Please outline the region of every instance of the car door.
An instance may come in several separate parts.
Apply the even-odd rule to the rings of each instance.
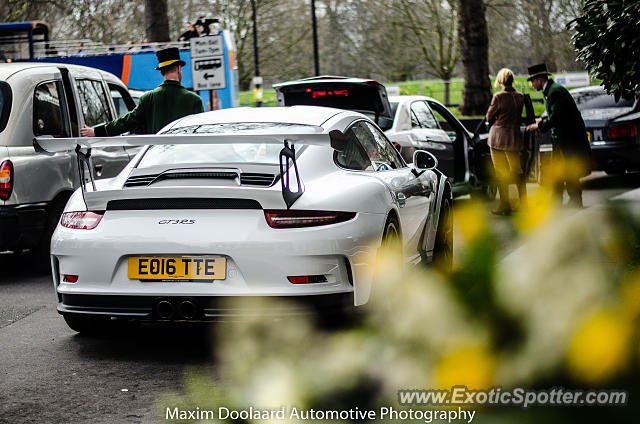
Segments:
[[[116,117],[121,117],[136,107],[136,103],[130,94],[127,89],[114,83],[106,83],[109,89],[109,93],[114,105]],[[130,160],[143,148],[141,147],[129,147],[125,146],[124,149]],[[144,130],[140,128],[133,131],[134,134],[143,134]]]
[[[421,100],[411,102],[410,109],[413,138],[418,142],[417,149],[428,151],[432,153],[438,160],[438,169],[442,171],[446,176],[453,178],[455,174],[455,160],[454,143],[448,133],[441,128],[431,109],[426,102]]]
[[[36,81],[32,88],[23,91],[30,99],[14,99],[15,112],[20,111],[19,120],[14,122],[19,124],[12,130],[13,134],[18,135],[9,146],[9,153],[14,166],[14,182],[12,198],[15,203],[27,203],[50,202],[62,191],[73,190],[77,185],[74,154],[60,153],[52,155],[41,155],[33,147],[33,137],[70,137],[71,133],[62,82],[58,73],[52,70],[42,70],[34,69],[17,73],[12,80],[25,86],[30,86],[32,81]],[[35,219],[34,225],[38,226],[43,224],[43,220]],[[24,132],[25,128],[31,131]]]
[[[398,206],[403,245],[405,257],[412,261],[418,258],[421,237],[433,197],[433,188],[432,184],[425,175],[416,175],[406,164],[397,151],[386,137],[375,125],[365,121],[361,121],[351,126],[373,165],[375,176],[384,182],[391,192]]]
[[[75,87],[79,102],[80,114],[85,125],[93,127],[110,121],[114,118],[109,103],[106,90],[102,81],[98,79],[88,78],[77,78],[75,81]],[[93,149],[92,156],[93,171],[96,178],[107,178],[116,176],[124,167],[129,161],[129,156],[122,146],[108,147],[97,149]]]
[[[447,134],[452,143],[453,159],[453,172],[449,174],[445,172],[448,177],[453,179],[453,183],[461,183],[469,180],[469,165],[468,161],[469,137],[469,133],[458,120],[444,105],[432,100],[428,100],[427,102],[438,122],[438,124]],[[439,161],[441,159],[436,155]]]

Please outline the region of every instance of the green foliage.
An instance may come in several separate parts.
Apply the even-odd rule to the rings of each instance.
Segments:
[[[583,14],[569,23],[569,27],[575,31],[573,39],[579,57],[587,66],[588,70],[598,78],[603,80],[603,85],[608,93],[615,95],[616,99],[640,93],[640,57],[637,53],[640,49],[640,37],[638,37],[638,25],[640,21],[640,3],[636,1],[622,0],[586,0],[583,9]]]
[[[473,389],[528,387],[617,388],[631,390],[631,400],[638,394],[638,337],[640,329],[640,276],[637,251],[640,241],[640,215],[625,203],[612,203],[609,209],[591,209],[576,213],[542,205],[549,194],[542,190],[532,196],[531,211],[512,218],[514,231],[511,247],[501,246],[494,217],[489,216],[483,204],[457,203],[454,224],[458,238],[453,272],[443,274],[419,267],[401,272],[394,261],[381,252],[375,266],[377,277],[370,304],[362,309],[359,323],[330,331],[304,316],[276,320],[256,315],[215,325],[215,367],[188,368],[183,385],[157,399],[156,408],[160,416],[169,408],[212,410],[222,407],[233,409],[293,407],[320,410],[376,409],[382,406],[398,407],[398,388],[434,389],[465,385]],[[478,412],[478,422],[504,423],[629,422],[637,415],[637,405],[632,403],[623,408],[587,407],[485,408],[479,405],[468,405]],[[277,310],[288,306],[283,300],[237,298],[228,307],[232,309],[246,307],[248,311]],[[261,419],[236,420],[220,418],[219,423],[264,423]],[[412,404],[414,411],[424,407]]]

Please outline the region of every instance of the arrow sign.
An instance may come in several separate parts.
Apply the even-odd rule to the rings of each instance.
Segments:
[[[223,56],[210,56],[206,57],[192,58],[191,62],[192,68],[193,88],[196,90],[213,90],[226,88],[225,61]]]

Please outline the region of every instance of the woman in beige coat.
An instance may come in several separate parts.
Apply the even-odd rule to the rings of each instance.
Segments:
[[[520,156],[524,146],[523,138],[520,129],[522,112],[524,103],[524,95],[513,88],[514,75],[511,70],[504,68],[498,72],[494,87],[502,86],[504,88],[495,94],[486,115],[486,119],[491,125],[488,143],[491,149],[491,156],[496,174],[500,203],[498,209],[491,211],[495,214],[506,215],[511,214],[511,206],[509,200],[509,185],[512,181],[517,185],[521,209],[526,208],[527,203],[526,182],[523,172]]]

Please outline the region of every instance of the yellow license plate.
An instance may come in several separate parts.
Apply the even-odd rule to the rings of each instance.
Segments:
[[[224,280],[226,277],[226,258],[222,257],[132,257],[128,258],[128,278],[142,280],[181,280],[185,281],[202,280]]]

